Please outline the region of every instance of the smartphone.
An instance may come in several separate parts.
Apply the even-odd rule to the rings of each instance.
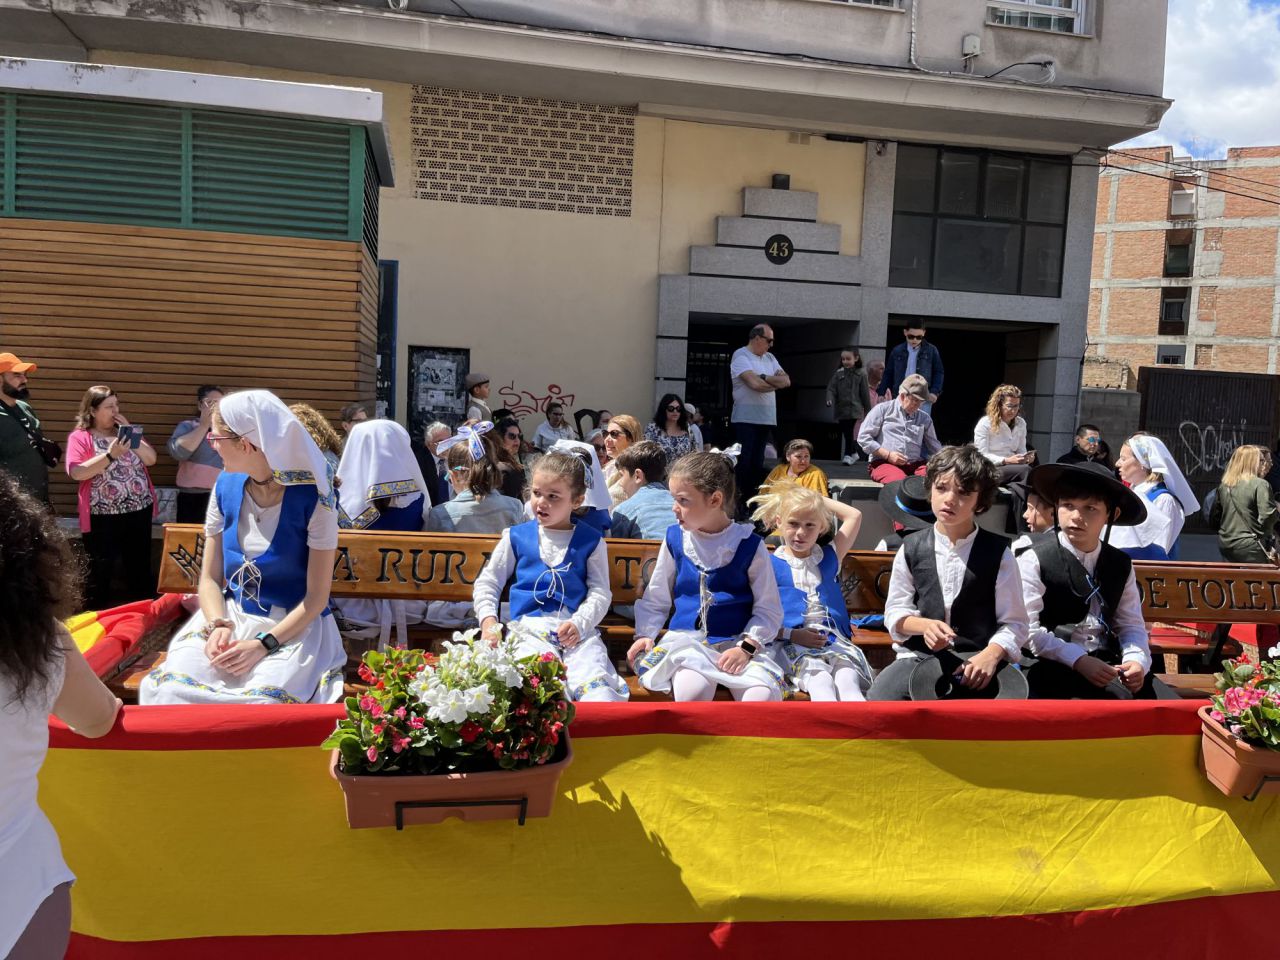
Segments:
[[[138,449],[142,438],[142,428],[136,425],[121,425],[118,429],[118,440],[122,443],[127,443],[131,449]]]

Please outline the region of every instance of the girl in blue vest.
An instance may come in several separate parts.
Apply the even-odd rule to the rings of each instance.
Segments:
[[[565,662],[570,697],[585,701],[625,701],[630,692],[613,667],[597,628],[612,602],[607,549],[599,531],[588,523],[574,523],[574,511],[581,508],[587,491],[587,465],[578,456],[554,451],[537,460],[532,472],[529,505],[535,519],[506,529],[474,585],[474,608],[486,639],[496,640],[501,631],[499,614],[502,591],[510,581],[508,629],[520,640],[517,650],[520,656],[550,653]]]
[[[1178,539],[1188,513],[1193,513],[1199,509],[1199,502],[1167,447],[1159,438],[1148,434],[1139,434],[1131,437],[1122,447],[1115,466],[1122,480],[1147,503],[1147,519],[1134,527],[1116,527],[1109,542],[1136,560],[1176,560],[1178,556]]]
[[[209,502],[198,585],[200,610],[177,634],[164,661],[143,680],[140,703],[273,703],[336,702],[341,696],[346,654],[328,605],[338,534],[331,473],[322,453],[301,423],[277,397],[262,389],[224,396],[213,415],[213,432],[208,437],[225,464]]]
[[[357,422],[349,432],[337,471],[339,526],[345,529],[403,532],[419,532],[424,528],[425,513],[430,507],[425,480],[412,450],[407,429],[392,420],[374,419]],[[425,601],[346,598],[333,601],[343,623],[342,630],[350,636],[362,638],[379,637],[379,650],[385,650],[390,641],[392,626],[396,628],[399,645],[408,644],[407,623],[421,622],[426,610]]]
[[[734,474],[730,461],[721,454],[694,452],[675,461],[668,480],[677,522],[668,529],[647,587],[635,607],[637,637],[627,656],[645,689],[672,693],[677,701],[712,700],[718,684],[728,688],[737,700],[781,700],[785,687],[784,671],[771,657],[773,643],[782,624],[782,611],[773,569],[767,549],[750,524],[732,522],[727,512],[736,503]],[[670,625],[660,642],[654,643],[670,613]]]
[[[749,501],[758,506],[752,519],[777,533],[784,541],[770,556],[784,612],[779,655],[790,681],[814,701],[863,701],[872,681],[871,670],[862,652],[850,641],[851,626],[847,605],[838,581],[841,561],[852,545],[861,524],[861,511],[792,482],[782,481],[770,485],[765,492]],[[819,546],[819,536],[835,532],[829,545]]]

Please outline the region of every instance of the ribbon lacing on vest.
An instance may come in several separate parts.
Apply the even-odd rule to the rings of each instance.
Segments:
[[[566,553],[565,561],[558,567],[548,565],[546,569],[535,579],[532,590],[533,598],[540,607],[545,606],[546,602],[552,599],[558,594],[563,597],[566,591],[563,575],[570,571],[572,565]],[[540,592],[540,586],[544,577],[548,579],[548,586],[544,594]]]
[[[261,571],[252,559],[246,558],[239,568],[232,573],[228,579],[229,586],[240,595],[242,604],[249,603],[261,607],[259,596],[262,580]]]

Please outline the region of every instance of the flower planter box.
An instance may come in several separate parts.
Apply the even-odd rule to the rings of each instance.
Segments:
[[[1201,768],[1211,783],[1229,797],[1241,797],[1251,801],[1261,794],[1280,793],[1280,752],[1252,746],[1235,737],[1223,726],[1209,717],[1210,706],[1199,708],[1198,712],[1202,721]]]
[[[527,817],[549,817],[557,793],[561,775],[574,758],[567,734],[551,762],[523,769],[434,775],[348,775],[339,770],[339,752],[332,751],[331,774],[344,791],[348,823],[351,828],[384,827],[440,823],[453,816],[467,822],[515,818],[521,826]]]

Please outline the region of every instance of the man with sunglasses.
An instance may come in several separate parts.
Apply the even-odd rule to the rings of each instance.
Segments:
[[[751,328],[747,345],[736,350],[732,356],[730,365],[733,405],[730,420],[733,426],[735,438],[742,447],[735,468],[740,507],[753,495],[764,476],[764,451],[771,431],[776,425],[776,391],[790,387],[792,382],[770,351],[774,341],[773,329],[767,324],[758,324]]]
[[[902,382],[910,374],[920,374],[928,383],[929,398],[923,406],[924,412],[930,413],[942,390],[945,370],[939,352],[934,345],[926,341],[925,321],[912,319],[904,328],[904,342],[895,346],[889,354],[881,387],[887,386],[890,396],[897,396]]]

